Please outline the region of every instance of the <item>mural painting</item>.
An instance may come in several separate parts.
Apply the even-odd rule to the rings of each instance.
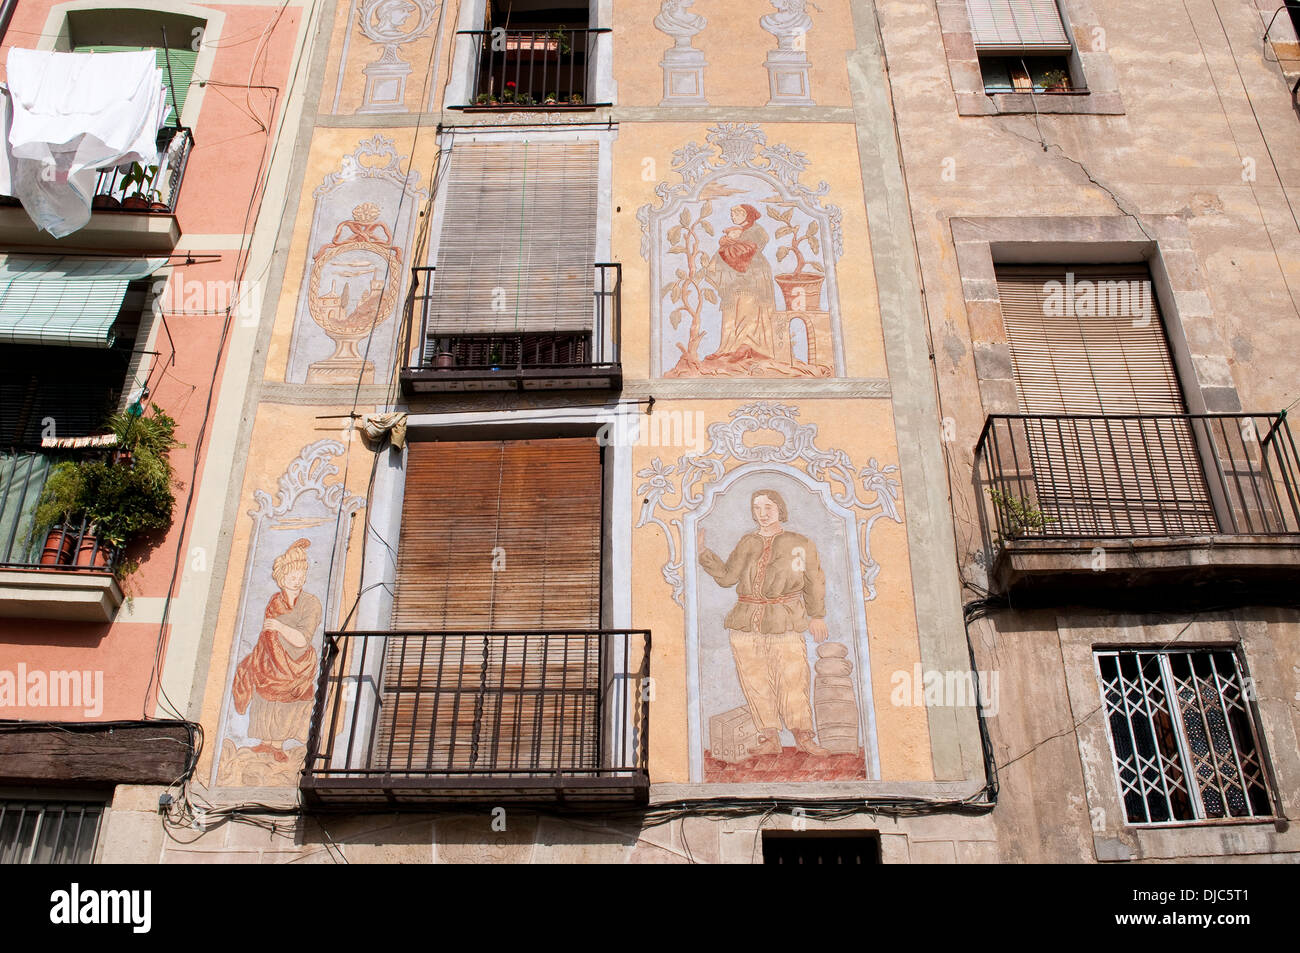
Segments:
[[[330,174],[313,193],[316,202],[310,234],[309,257],[292,338],[286,380],[293,383],[338,384],[376,383],[375,369],[392,367],[401,294],[406,277],[402,245],[410,236],[426,191],[418,187],[419,173],[404,174],[401,170],[406,157],[397,155],[392,139],[378,134],[360,143],[354,153],[343,158],[340,171]]]
[[[691,781],[705,783],[790,782],[876,779],[879,772],[870,677],[866,606],[875,596],[875,581],[882,568],[871,556],[871,532],[878,519],[899,523],[897,467],[872,461],[858,469],[843,450],[816,447],[816,425],[799,423],[797,407],[759,401],[733,410],[730,422],[709,425],[710,449],[684,455],[669,465],[657,458],[638,474],[643,505],[637,527],[655,525],[665,534],[670,552],[661,572],[686,616]],[[767,441],[748,445],[744,435],[767,432]]]
[[[760,27],[777,38],[777,48],[768,52],[764,65],[768,71],[770,96],[768,105],[815,105],[811,94],[810,63],[806,50],[806,35],[814,23],[807,12],[808,0],[770,0],[777,12],[760,17]]]
[[[707,105],[704,90],[704,68],[707,64],[701,51],[693,47],[691,39],[708,25],[705,18],[689,10],[696,0],[663,0],[659,14],[652,20],[655,28],[673,38],[675,44],[665,51],[660,65],[663,72],[664,95],[660,106]]]
[[[341,483],[323,482],[339,472],[332,459],[345,451],[342,443],[327,439],[306,446],[281,475],[276,496],[259,489],[253,494],[258,508],[248,511],[253,523],[247,567],[213,773],[214,783],[225,786],[295,785],[302,770],[324,631],[326,602],[337,608],[346,533],[335,534],[336,524],[348,525],[347,517],[365,504],[362,497],[347,495]],[[335,598],[326,597],[332,585]]]
[[[767,146],[765,135],[755,123],[724,123],[710,128],[705,139],[713,148],[690,142],[674,153],[673,167],[683,182],[656,186],[659,206],[643,205],[637,213],[643,234],[642,254],[651,264],[651,304],[652,375],[667,377],[781,377],[818,378],[844,375],[835,261],[842,253],[841,210],[820,202],[830,187],[823,181],[816,191],[798,182],[808,163],[807,156],[784,145]]]
[[[366,78],[362,104],[357,113],[382,113],[406,111],[407,82],[412,69],[411,65],[400,57],[398,48],[423,36],[433,21],[439,7],[430,0],[363,0],[358,15],[359,29],[372,42],[383,47],[380,58],[366,66],[363,71]]]

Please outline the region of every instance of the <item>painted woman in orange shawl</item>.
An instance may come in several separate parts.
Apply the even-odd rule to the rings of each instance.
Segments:
[[[249,714],[248,736],[261,742],[252,750],[269,754],[277,761],[287,761],[282,744],[290,738],[305,742],[312,708],[317,670],[317,654],[311,642],[322,619],[322,608],[318,598],[303,591],[308,569],[306,550],[311,541],[300,538],[273,562],[272,577],[281,590],[270,599],[265,611],[263,626],[258,642],[236,669],[232,691],[236,712]]]

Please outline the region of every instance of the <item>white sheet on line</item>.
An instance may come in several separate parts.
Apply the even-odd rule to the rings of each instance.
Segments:
[[[17,197],[38,227],[60,238],[77,231],[90,221],[91,204],[100,169],[135,162],[151,164],[157,160],[156,135],[170,113],[162,78],[153,50],[115,53],[64,53],[11,48],[8,55],[9,114],[6,135],[9,183],[7,193]]]

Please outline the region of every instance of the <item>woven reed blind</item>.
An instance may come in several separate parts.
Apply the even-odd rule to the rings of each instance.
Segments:
[[[469,144],[455,147],[450,158],[444,214],[430,309],[429,336],[472,334],[592,330],[594,306],[594,264],[598,187],[597,144],[589,142]]]
[[[599,626],[602,492],[600,448],[593,438],[423,443],[410,444],[394,603],[395,628],[466,629],[593,628]]]
[[[966,0],[975,48],[983,52],[1070,52],[1071,44],[1064,28],[1056,0]]]
[[[395,630],[591,629],[599,627],[602,487],[600,449],[594,438],[416,443],[410,445],[394,605]],[[595,766],[599,756],[600,636],[582,634],[495,636],[471,635],[389,640],[383,667],[383,699],[370,763],[400,772],[404,769],[498,772],[513,775]]]
[[[1107,415],[1105,420],[1026,420],[1027,453],[1042,511],[1056,519],[1049,531],[1116,536],[1180,535],[1213,531],[1215,522],[1193,432],[1187,420],[1119,420],[1115,415],[1184,414],[1186,410],[1147,269],[1142,266],[999,268],[997,282],[1021,408],[1025,414]]]

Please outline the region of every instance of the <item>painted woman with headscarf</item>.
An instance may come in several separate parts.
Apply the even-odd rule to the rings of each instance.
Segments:
[[[318,657],[312,642],[324,612],[317,597],[303,591],[308,572],[307,539],[299,539],[274,561],[271,576],[280,590],[271,597],[265,610],[260,637],[253,649],[239,664],[235,673],[232,693],[236,712],[249,714],[248,736],[260,742],[252,750],[269,754],[277,761],[288,760],[282,745],[289,738],[305,742],[314,696]]]
[[[722,312],[721,341],[717,350],[704,361],[743,365],[754,359],[771,359],[774,354],[774,327],[775,295],[771,269],[762,252],[770,236],[756,223],[761,214],[753,205],[741,204],[731,208],[732,227],[726,229],[719,240],[718,252],[710,264],[709,275],[718,290]]]

